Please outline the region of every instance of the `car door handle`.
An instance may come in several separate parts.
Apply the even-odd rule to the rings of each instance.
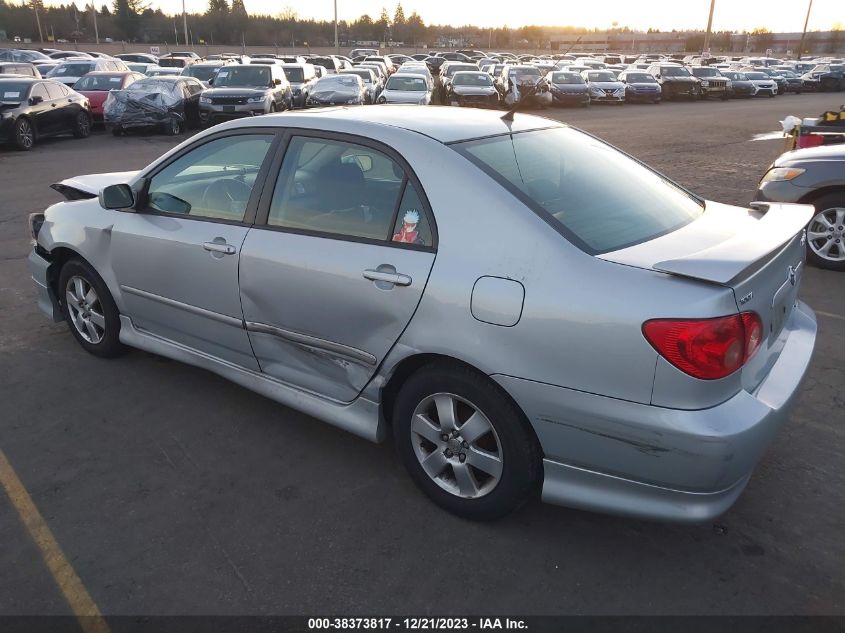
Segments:
[[[409,286],[412,282],[412,277],[400,273],[379,271],[377,270],[368,269],[363,272],[363,277],[368,280],[385,282],[400,286]]]
[[[203,242],[203,248],[208,251],[216,253],[220,253],[226,255],[231,255],[235,254],[237,250],[236,247],[225,243],[211,242]]]

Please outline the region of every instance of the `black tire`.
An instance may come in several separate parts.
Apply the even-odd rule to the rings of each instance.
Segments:
[[[163,130],[166,135],[170,136],[174,136],[179,135],[182,131],[182,123],[176,116],[170,118],[168,121],[163,124]]]
[[[817,213],[807,226],[808,237],[807,244],[807,260],[816,267],[826,269],[845,272],[845,258],[838,261],[826,259],[815,252],[811,244],[810,230],[813,226],[818,216],[825,211],[838,208],[845,208],[845,193],[839,192],[823,196],[814,201],[813,204]],[[845,233],[843,233],[843,225],[834,225],[834,232],[839,235],[839,241],[836,246],[840,253],[845,253]]]
[[[116,126],[111,129],[111,133],[115,136],[120,136],[123,134],[123,130],[120,126]]]
[[[523,504],[539,487],[542,476],[542,459],[539,445],[523,414],[509,398],[490,380],[463,366],[441,363],[435,363],[420,369],[403,384],[396,398],[392,418],[396,447],[401,460],[414,481],[436,504],[454,514],[472,520],[492,520],[508,514]],[[425,472],[417,455],[418,451],[433,455],[442,451],[449,461],[439,474],[450,476],[457,486],[455,467],[470,471],[469,456],[475,446],[464,445],[467,457],[456,463],[458,456],[420,437],[411,430],[416,408],[435,394],[452,394],[470,404],[486,417],[494,432],[483,435],[479,441],[492,441],[501,460],[501,473],[496,484],[488,479],[486,485],[479,482],[486,479],[485,471],[472,468],[471,480],[478,486],[493,485],[490,489],[475,498],[466,498],[445,489]],[[490,451],[488,443],[484,448]]]
[[[60,271],[58,283],[58,294],[63,315],[73,336],[84,349],[93,355],[104,358],[116,357],[126,352],[128,348],[119,341],[120,324],[119,313],[112,297],[105,283],[92,267],[82,259],[74,258],[67,261]],[[68,296],[67,289],[72,280],[80,276],[96,293],[97,299],[91,312],[95,312],[98,304],[105,323],[100,340],[95,342],[86,340],[77,328],[71,315],[71,308],[68,304]]]
[[[73,136],[76,138],[86,138],[90,135],[92,123],[91,117],[88,113],[83,111],[78,113],[74,121]]]
[[[269,110],[269,113],[274,113],[277,111],[277,107],[275,102],[271,102]]]
[[[31,150],[35,142],[35,130],[30,120],[25,117],[19,117],[15,123],[14,128],[13,140],[16,148],[21,151],[27,151]]]

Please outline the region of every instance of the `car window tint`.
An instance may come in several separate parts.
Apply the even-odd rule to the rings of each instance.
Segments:
[[[50,100],[60,99],[64,97],[66,93],[62,89],[63,86],[57,83],[47,83],[45,84]]]
[[[425,246],[432,246],[431,228],[425,213],[421,198],[415,186],[409,181],[406,186],[398,211],[392,237],[392,242],[407,243]]]
[[[148,191],[147,206],[155,211],[242,222],[258,172],[272,142],[274,136],[256,134],[222,138],[206,143],[177,159],[152,178]]]
[[[379,151],[363,146],[350,143],[301,137],[294,137],[290,143],[276,185],[271,203],[268,225],[364,238],[385,240],[392,234],[396,204],[406,176],[397,163]]]
[[[568,239],[587,252],[594,254],[608,252],[649,240],[687,224],[703,214],[703,204],[678,186],[599,140],[571,129],[555,129],[522,133],[460,143],[452,146],[525,202],[530,207],[559,227]]]
[[[44,84],[34,84],[30,94],[30,98],[34,97],[39,96],[45,101],[49,100],[50,98],[47,91],[44,86]]]

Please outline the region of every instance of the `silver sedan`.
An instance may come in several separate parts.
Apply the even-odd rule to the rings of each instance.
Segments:
[[[68,198],[30,219],[34,248],[28,258],[41,309],[55,321],[66,321],[79,344],[95,356],[114,357],[132,346],[201,367],[282,403],[375,442],[392,434],[402,460],[417,485],[443,508],[476,520],[500,517],[540,491],[545,501],[592,510],[667,520],[702,521],[725,511],[738,497],[777,429],[785,422],[813,352],[817,325],[812,311],[797,298],[804,264],[804,228],[814,214],[811,206],[764,203],[747,210],[704,200],[605,143],[564,124],[530,115],[403,106],[271,115],[230,122],[197,134],[140,171],[82,176],[53,185]]]

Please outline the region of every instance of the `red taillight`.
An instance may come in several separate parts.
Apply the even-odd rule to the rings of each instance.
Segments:
[[[755,352],[762,342],[762,322],[755,312],[745,312],[740,314],[708,319],[656,319],[645,322],[642,329],[645,337],[662,356],[677,368],[694,377],[707,380],[723,378],[742,367]]]

